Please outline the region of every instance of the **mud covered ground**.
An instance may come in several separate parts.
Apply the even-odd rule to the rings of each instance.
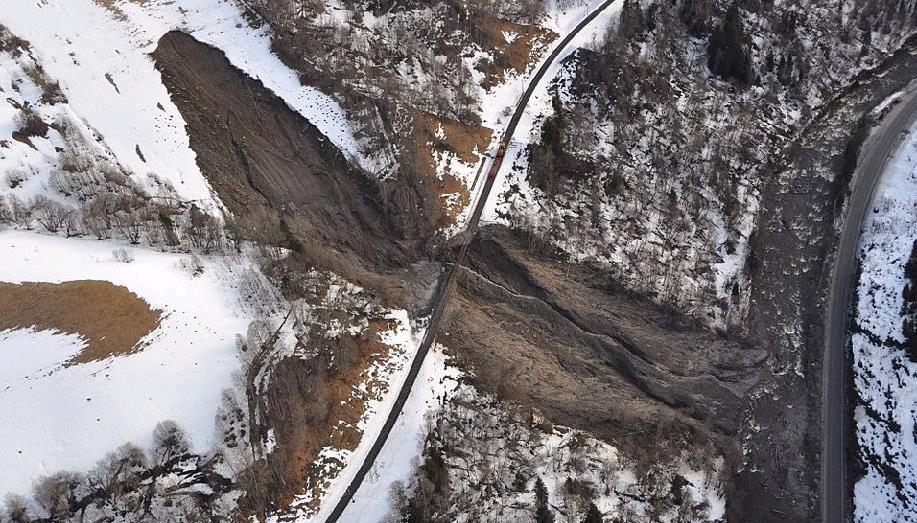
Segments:
[[[681,314],[624,290],[598,268],[564,262],[558,256],[533,251],[527,242],[503,227],[488,227],[473,243],[437,337],[475,377],[478,386],[503,398],[542,410],[551,421],[587,431],[650,461],[662,452],[702,447],[735,459],[734,439],[740,426],[743,401],[756,379],[764,352],[713,332]],[[318,264],[363,285],[378,286],[386,296],[419,312],[429,309],[442,265],[421,240],[408,239],[392,217],[403,212],[366,173],[359,172],[312,126],[268,90],[232,66],[221,52],[175,31],[163,37],[153,58],[183,116],[203,173],[230,210],[253,231],[288,228],[275,242],[299,242],[303,252],[292,257],[290,285],[295,288],[295,271]]]
[[[761,211],[748,265],[753,279],[748,326],[750,340],[772,355],[760,370],[761,382],[749,396],[741,436],[745,452],[744,464],[738,477],[737,496],[731,503],[733,517],[741,521],[812,521],[819,516],[820,473],[823,334],[826,302],[834,259],[838,228],[843,216],[851,166],[844,154],[866,114],[882,100],[907,86],[917,74],[917,58],[913,40],[877,70],[863,75],[858,82],[826,107],[781,158],[774,159],[774,176],[762,192]],[[851,489],[857,472],[851,469],[846,482]],[[848,399],[852,410],[857,398]]]
[[[280,242],[289,242],[282,229],[287,226],[301,244],[296,249],[312,255],[311,261],[352,277],[363,271],[386,273],[405,267],[416,257],[418,241],[402,241],[402,235],[389,219],[392,213],[383,206],[380,186],[345,160],[341,152],[312,125],[256,80],[249,77],[231,65],[222,52],[180,32],[170,32],[162,37],[153,56],[173,99],[186,121],[191,144],[202,172],[227,206],[253,234],[276,234]],[[279,227],[281,217],[286,225]]]
[[[743,521],[803,521],[817,516],[820,429],[821,323],[835,236],[835,223],[843,201],[844,183],[835,181],[843,166],[844,150],[862,113],[907,83],[917,70],[917,58],[904,52],[895,57],[882,76],[868,76],[827,109],[783,157],[775,160],[773,181],[763,192],[760,220],[749,265],[753,285],[747,340],[724,337],[674,311],[624,290],[598,268],[568,263],[529,248],[529,243],[505,228],[489,227],[475,238],[439,330],[439,337],[482,389],[543,411],[551,421],[588,431],[636,456],[710,445],[726,457],[737,477],[729,489],[730,517]],[[302,269],[316,264],[379,291],[390,300],[418,313],[429,310],[442,265],[427,251],[426,237],[406,233],[402,217],[418,195],[390,198],[393,193],[354,168],[315,128],[262,86],[230,65],[222,53],[181,33],[168,33],[153,56],[185,120],[200,167],[225,204],[253,230],[289,231],[279,241],[300,243],[302,254],[292,258]]]
[[[729,441],[738,429],[743,398],[756,379],[756,369],[764,357],[762,352],[714,333],[673,310],[627,292],[598,268],[564,263],[551,256],[530,251],[522,237],[503,227],[486,227],[472,243],[467,267],[463,267],[443,320],[441,341],[465,367],[471,369],[477,385],[506,399],[538,408],[554,422],[588,431],[621,446],[634,455],[714,443],[719,451],[729,453]],[[670,441],[653,439],[647,446],[647,436],[657,433],[662,426]]]

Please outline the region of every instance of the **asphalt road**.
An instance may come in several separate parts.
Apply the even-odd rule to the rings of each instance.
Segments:
[[[902,134],[917,118],[917,89],[904,95],[903,100],[883,120],[877,129],[864,145],[860,155],[861,159],[853,179],[847,214],[837,247],[826,318],[823,372],[823,402],[822,503],[822,514],[824,523],[841,523],[849,520],[850,514],[846,514],[847,500],[845,431],[852,420],[847,420],[847,404],[845,363],[851,299],[857,264],[857,255],[862,223],[887,160],[899,145]]]
[[[326,520],[326,523],[337,522],[359,488],[381,451],[406,403],[428,351],[434,340],[448,297],[449,292],[457,273],[456,268],[463,264],[472,238],[477,229],[480,219],[502,163],[490,164],[483,189],[463,234],[465,239],[458,256],[450,266],[436,294],[434,310],[424,337],[412,361],[409,373],[382,428],[360,468]],[[501,141],[508,144],[534,91],[551,66],[576,35],[599,15],[603,11],[618,0],[606,0],[579,23],[557,46],[549,57],[536,72],[516,107]]]

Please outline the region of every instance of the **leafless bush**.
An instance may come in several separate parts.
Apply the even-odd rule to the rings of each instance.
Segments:
[[[185,432],[173,420],[167,420],[158,423],[154,430],[153,435],[154,444],[153,453],[157,459],[159,464],[163,464],[173,458],[189,452],[190,447]]]
[[[268,319],[256,319],[249,324],[245,341],[245,346],[247,350],[256,353],[269,343],[271,340],[275,327]]]
[[[7,224],[12,222],[12,214],[10,209],[7,203],[6,198],[0,195],[0,224]]]
[[[71,515],[71,506],[75,505],[77,497],[77,491],[82,481],[82,477],[76,473],[63,471],[39,479],[33,487],[33,493],[36,503],[46,511],[52,520],[60,520],[65,519]]]
[[[32,207],[24,202],[16,195],[9,195],[9,204],[12,221],[19,227],[29,230],[31,229],[33,220],[32,215]]]
[[[129,508],[130,503],[124,498],[125,494],[138,488],[142,480],[141,471],[147,467],[147,459],[142,449],[132,444],[126,444],[111,452],[98,462],[92,471],[87,474],[87,484],[95,491],[104,493],[113,505]]]
[[[16,188],[29,177],[26,172],[20,169],[12,169],[7,172],[4,178],[4,182],[9,188],[14,189]]]
[[[14,132],[14,137],[18,134],[26,138],[39,136],[42,137],[46,136],[49,129],[48,124],[44,122],[42,118],[32,110],[29,105],[25,105],[22,110],[16,117],[17,131]]]
[[[86,233],[79,218],[79,213],[75,210],[71,210],[63,224],[63,229],[66,236],[67,237],[81,236]]]
[[[129,206],[125,209],[120,209],[115,212],[112,217],[113,222],[125,239],[127,239],[132,245],[139,245],[146,219],[145,221],[140,211],[136,210]]]
[[[190,210],[188,223],[184,231],[191,242],[193,247],[200,250],[206,255],[216,250],[222,250],[223,235],[222,226],[219,219],[204,212],[197,205],[192,205]]]
[[[116,199],[114,195],[108,192],[104,192],[98,194],[82,206],[80,214],[81,221],[84,229],[90,232],[100,240],[109,237],[109,232],[112,226],[111,218],[116,204]]]
[[[200,259],[195,255],[194,254],[183,258],[179,261],[179,267],[185,271],[193,277],[198,276],[204,272],[204,267]]]
[[[112,251],[113,258],[118,262],[125,263],[130,263],[135,260],[135,256],[132,250],[123,248],[119,248]]]
[[[224,217],[224,231],[226,236],[236,253],[242,253],[241,249],[244,238],[243,234],[244,234],[243,230],[239,223],[231,216],[227,214]]]
[[[24,523],[32,520],[31,513],[28,502],[23,496],[12,494],[7,494],[4,500],[5,506],[5,517],[9,519],[12,523]]]
[[[161,232],[163,236],[165,243],[170,246],[177,246],[181,243],[176,230],[173,220],[173,216],[182,214],[176,203],[169,205],[158,205],[156,212],[156,218],[161,228]]]
[[[39,195],[34,198],[31,206],[33,210],[34,217],[48,232],[55,233],[61,230],[70,219],[75,211],[73,208],[50,199],[42,195]]]

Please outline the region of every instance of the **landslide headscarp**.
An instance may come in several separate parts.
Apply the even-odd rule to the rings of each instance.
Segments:
[[[230,210],[253,228],[266,225],[265,215],[276,217],[279,212],[289,228],[310,251],[323,253],[334,264],[386,271],[404,266],[410,257],[409,251],[396,242],[398,235],[383,207],[380,189],[376,183],[348,163],[341,152],[313,125],[257,80],[249,77],[230,63],[222,52],[182,32],[173,31],[163,35],[153,56],[164,82],[187,124],[186,128],[201,171]]]

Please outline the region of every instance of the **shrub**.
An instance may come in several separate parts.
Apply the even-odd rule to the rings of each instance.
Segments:
[[[14,169],[6,172],[4,183],[11,189],[17,188],[20,184],[26,180],[27,174],[23,171],[18,169]]]
[[[75,209],[41,195],[35,197],[31,206],[34,217],[48,232],[57,233],[69,222]]]
[[[76,491],[83,479],[77,473],[62,471],[39,479],[33,487],[34,499],[49,515],[52,520],[60,520],[65,519],[71,515],[71,508],[76,502]]]
[[[43,120],[43,119],[30,108],[27,105],[18,116],[18,129],[16,133],[26,138],[33,137],[42,137],[46,136],[50,128]]]
[[[28,502],[24,497],[12,494],[8,494],[5,498],[5,515],[12,523],[24,523],[32,520],[32,519]]]
[[[132,250],[123,248],[112,250],[112,254],[115,261],[123,263],[130,263],[135,260],[135,256]]]
[[[12,222],[12,214],[7,203],[5,198],[0,195],[0,224],[6,224]]]

